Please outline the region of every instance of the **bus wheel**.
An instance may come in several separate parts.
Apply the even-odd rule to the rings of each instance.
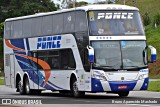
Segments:
[[[27,95],[31,94],[30,85],[29,87],[29,82],[28,78],[25,78],[25,83],[24,88]]]
[[[81,97],[85,95],[85,92],[82,92],[78,90],[78,83],[75,77],[74,79],[73,77],[72,82],[71,92],[74,97]]]
[[[19,80],[18,85],[18,89],[21,95],[25,94],[23,84],[22,80]]]
[[[121,97],[127,97],[129,95],[129,91],[120,91],[122,92],[118,92],[118,95]]]

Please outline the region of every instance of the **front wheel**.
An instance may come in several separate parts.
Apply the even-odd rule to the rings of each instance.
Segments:
[[[71,87],[71,94],[75,97],[81,97],[85,95],[85,92],[79,91],[78,86],[78,82],[75,77],[74,79],[73,77]]]
[[[129,95],[129,91],[120,91],[122,92],[118,92],[118,95],[121,97],[127,97]]]

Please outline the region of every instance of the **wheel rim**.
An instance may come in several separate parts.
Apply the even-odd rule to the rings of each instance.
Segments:
[[[18,85],[20,93],[24,92],[23,91],[23,86],[21,80]]]
[[[29,94],[30,89],[29,84],[27,79],[26,81],[25,87],[26,93],[27,94]]]
[[[73,92],[76,97],[78,94],[78,84],[76,80],[73,85]]]

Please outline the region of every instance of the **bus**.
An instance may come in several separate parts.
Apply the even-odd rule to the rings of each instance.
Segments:
[[[98,92],[113,93],[119,95],[120,97],[124,97],[128,96],[130,91],[147,90],[148,87],[149,77],[148,63],[152,63],[156,61],[156,49],[152,46],[146,44],[146,37],[138,8],[125,5],[111,4],[101,5],[91,5],[70,9],[66,9],[53,12],[42,13],[14,18],[7,19],[5,20],[4,41],[4,61],[5,85],[12,88],[16,88],[16,92],[23,94],[39,94],[45,90],[58,91],[62,94],[69,93],[75,97],[79,97],[85,95],[85,92],[95,93]],[[151,57],[147,57],[149,53]]]

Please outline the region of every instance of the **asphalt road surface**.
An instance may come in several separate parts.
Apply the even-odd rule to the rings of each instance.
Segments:
[[[12,104],[13,105],[19,106],[36,107],[47,107],[54,107],[52,106],[59,107],[160,107],[160,92],[154,92],[142,91],[138,91],[130,92],[129,96],[126,98],[121,98],[116,94],[97,93],[86,93],[86,95],[84,97],[80,98],[74,98],[68,95],[65,96],[61,95],[57,92],[45,91],[40,95],[19,95],[15,90],[2,85],[0,87],[0,102],[1,104],[3,99],[3,104],[7,102],[6,99],[9,100]],[[34,106],[33,104],[34,102],[35,104]],[[28,105],[28,104],[32,104],[32,105]],[[42,106],[41,104],[42,102]]]

